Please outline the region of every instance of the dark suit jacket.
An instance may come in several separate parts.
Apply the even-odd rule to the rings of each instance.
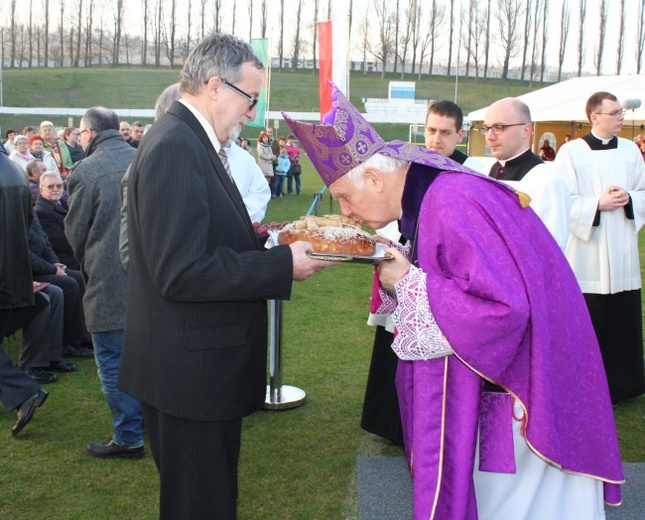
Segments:
[[[166,414],[198,421],[228,420],[249,414],[264,405],[266,389],[267,299],[289,299],[291,290],[293,263],[290,249],[281,245],[268,251],[261,248],[238,190],[230,180],[203,128],[191,112],[179,102],[175,102],[164,116],[157,121],[141,144],[130,169],[128,194],[129,280],[126,324],[118,387],[140,401]]]
[[[54,251],[62,263],[66,265],[69,269],[80,270],[80,265],[74,256],[73,251],[65,235],[64,226],[64,219],[67,214],[67,210],[61,205],[55,203],[43,198],[42,196],[38,196],[34,209],[38,216],[42,228],[45,232]]]

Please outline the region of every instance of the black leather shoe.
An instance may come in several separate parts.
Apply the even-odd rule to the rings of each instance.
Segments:
[[[86,445],[86,450],[91,456],[99,458],[124,458],[139,459],[143,458],[145,454],[143,446],[134,448],[132,447],[126,447],[118,445],[113,439],[110,439],[105,442],[91,442]]]
[[[67,357],[91,358],[94,357],[94,353],[92,349],[79,345],[69,345],[65,347],[63,355]]]
[[[51,373],[39,368],[29,367],[22,367],[23,371],[36,382],[45,384],[55,382],[59,379],[57,376]]]
[[[39,389],[36,393],[19,405],[17,409],[17,422],[12,428],[12,435],[14,436],[18,434],[30,421],[36,408],[41,406],[47,398],[49,393],[44,390]]]
[[[66,373],[73,372],[77,370],[77,366],[73,364],[62,361],[51,361],[50,364],[49,369],[56,372],[62,373]]]

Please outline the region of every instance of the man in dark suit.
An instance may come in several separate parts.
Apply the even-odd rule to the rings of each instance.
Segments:
[[[147,133],[131,166],[128,187],[129,282],[125,333],[118,387],[141,402],[151,447],[160,476],[160,517],[168,519],[231,519],[236,517],[237,474],[242,418],[263,406],[266,392],[267,299],[289,299],[293,280],[304,280],[316,271],[333,264],[307,257],[311,245],[303,242],[263,250],[239,193],[227,170],[228,160],[218,155],[225,144],[235,139],[245,124],[256,117],[255,107],[263,82],[263,66],[248,44],[232,36],[213,34],[200,43],[187,58],[181,74],[181,96]]]
[[[38,216],[42,228],[45,232],[53,249],[60,261],[70,269],[76,270],[80,270],[80,265],[74,256],[73,251],[65,235],[64,228],[64,219],[68,211],[61,203],[61,198],[64,192],[62,178],[58,172],[47,172],[42,174],[39,183],[39,189],[40,193],[37,198],[34,208]]]

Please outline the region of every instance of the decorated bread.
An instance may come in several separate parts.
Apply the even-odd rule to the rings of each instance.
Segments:
[[[280,232],[278,239],[280,244],[290,244],[299,240],[311,243],[315,252],[337,254],[343,254],[361,256],[373,256],[376,250],[376,245],[369,233],[365,232],[355,220],[341,215],[326,215],[321,217],[311,216],[303,217],[299,220],[286,225]]]

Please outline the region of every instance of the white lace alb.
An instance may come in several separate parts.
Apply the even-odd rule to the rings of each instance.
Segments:
[[[437,324],[429,303],[426,285],[426,274],[419,268],[411,266],[409,272],[399,280],[395,286],[396,295],[399,303],[392,315],[393,320],[397,330],[392,348],[399,358],[405,360],[425,360],[444,357],[453,353],[451,346]],[[395,301],[391,294],[381,290],[384,306],[390,306]]]

